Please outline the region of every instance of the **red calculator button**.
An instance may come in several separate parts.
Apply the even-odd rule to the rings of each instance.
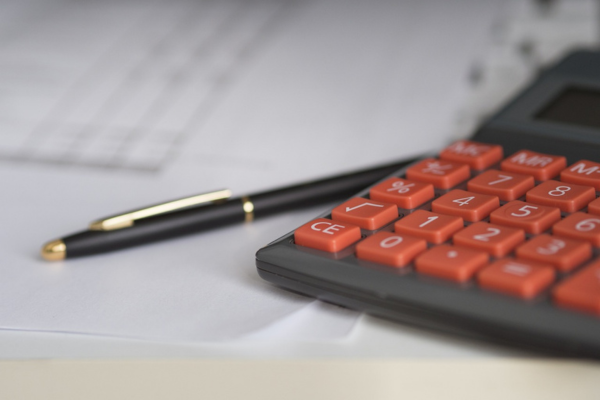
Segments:
[[[446,241],[457,231],[464,227],[463,219],[458,217],[439,214],[422,210],[418,210],[401,219],[395,223],[394,228],[395,232],[414,236],[422,238],[431,243],[438,244]]]
[[[471,249],[456,247],[448,245],[441,245],[432,248],[415,259],[415,268],[417,272],[445,279],[461,282],[467,281],[479,270],[487,264],[489,260],[489,256],[484,252]]]
[[[319,218],[308,223],[295,230],[294,237],[295,243],[299,245],[329,252],[337,252],[349,246],[361,238],[361,232],[359,227],[354,225],[338,222],[323,218]]]
[[[358,243],[356,247],[356,254],[357,258],[382,264],[395,267],[402,267],[410,263],[417,255],[426,250],[427,246],[426,240],[405,235],[401,235],[390,232],[379,232]]]
[[[523,175],[509,172],[493,170],[489,170],[470,180],[467,185],[469,191],[487,194],[496,196],[505,201],[512,201],[524,195],[527,191],[535,186],[535,182],[533,177],[529,175]]]
[[[496,257],[502,257],[511,252],[514,248],[525,240],[525,233],[523,230],[481,222],[477,222],[460,231],[453,236],[453,243],[456,245],[464,246],[484,251]]]
[[[590,202],[595,199],[595,190],[590,186],[584,186],[561,182],[553,180],[549,180],[540,184],[526,193],[526,197],[527,201],[533,203],[557,207],[564,212],[574,212],[580,210]]]
[[[449,161],[445,161],[431,158],[424,160],[408,169],[405,176],[410,180],[414,180],[433,184],[437,188],[444,189],[448,189],[466,180],[470,177],[470,170],[468,165]]]
[[[550,207],[518,201],[511,201],[490,214],[490,222],[497,224],[510,226],[522,229],[528,233],[537,234],[541,233],[548,229],[556,222],[560,220],[560,210],[555,207]]]
[[[596,191],[600,191],[600,164],[586,160],[581,160],[561,172],[560,177],[561,181],[594,187]]]
[[[589,259],[592,255],[592,246],[587,242],[552,236],[545,234],[535,237],[519,247],[515,251],[517,258],[545,263],[553,265],[555,269],[561,272],[568,272]]]
[[[569,238],[588,241],[590,243],[595,247],[600,247],[600,217],[592,215],[586,213],[578,212],[567,217],[554,225],[553,229],[553,233],[560,236],[564,236]]]
[[[555,278],[555,272],[551,265],[508,258],[497,261],[488,267],[482,270],[478,275],[478,282],[483,288],[527,299],[534,297],[554,282]]]
[[[559,306],[584,312],[600,315],[600,261],[596,261],[562,282],[557,285],[552,294],[554,302]]]
[[[370,198],[374,200],[395,204],[399,207],[405,209],[412,209],[417,207],[434,197],[434,187],[430,184],[411,181],[399,178],[391,178],[375,186],[370,189]]]
[[[380,228],[398,217],[398,209],[394,204],[383,203],[363,198],[353,198],[332,209],[332,220],[347,222],[357,225],[362,228],[372,230]]]
[[[600,198],[597,199],[593,201],[588,204],[588,212],[591,214],[600,215]]]
[[[462,190],[453,190],[448,193],[433,201],[432,204],[432,211],[445,214],[460,216],[465,220],[473,222],[481,220],[489,215],[494,210],[500,206],[498,197],[475,193]]]
[[[501,169],[506,171],[532,175],[538,181],[544,181],[552,178],[558,175],[562,169],[566,168],[566,158],[561,156],[547,155],[526,150],[522,150],[507,158],[501,162]]]
[[[448,147],[440,153],[440,158],[443,160],[452,161],[467,164],[473,169],[478,170],[482,170],[487,168],[500,161],[503,156],[503,150],[501,146],[497,145],[485,144],[466,140],[462,140],[455,143]]]

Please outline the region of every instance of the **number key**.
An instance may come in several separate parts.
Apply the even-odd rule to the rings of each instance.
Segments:
[[[460,231],[453,236],[453,243],[456,245],[469,247],[484,251],[496,257],[501,257],[506,255],[511,252],[514,248],[525,240],[525,234],[523,230],[482,222],[477,222]]]
[[[386,232],[379,232],[358,243],[356,247],[356,254],[357,258],[383,264],[394,267],[403,267],[412,261],[417,255],[426,250],[427,244],[425,240],[418,238]]]
[[[535,237],[530,240],[516,249],[516,254],[517,258],[541,262],[553,265],[559,272],[568,272],[587,260],[592,256],[592,248],[589,242],[575,240],[543,234]]]
[[[595,191],[593,187],[560,182],[554,180],[550,180],[540,184],[527,192],[526,197],[527,201],[538,204],[557,207],[564,212],[574,212],[580,210],[590,202],[595,199]]]
[[[419,237],[424,239],[431,243],[438,244],[446,241],[457,231],[464,227],[463,219],[458,217],[439,214],[423,210],[419,210],[397,221],[394,226],[395,232]]]
[[[497,224],[511,226],[525,230],[527,233],[538,234],[543,232],[548,229],[556,222],[560,220],[560,210],[555,207],[550,207],[528,203],[520,201],[511,201],[490,214],[490,222]]]
[[[591,215],[586,213],[579,212],[571,215],[554,225],[553,230],[554,234],[570,238],[588,241],[595,247],[600,247],[600,217]]]
[[[453,190],[448,193],[433,201],[432,204],[432,211],[446,214],[459,216],[468,221],[474,222],[479,221],[488,216],[491,212],[500,206],[498,197],[469,192],[462,190]]]
[[[470,180],[467,185],[469,191],[497,196],[504,201],[510,201],[515,200],[524,195],[527,191],[535,186],[535,182],[533,177],[529,175],[523,175],[514,173],[495,170],[489,170]]]

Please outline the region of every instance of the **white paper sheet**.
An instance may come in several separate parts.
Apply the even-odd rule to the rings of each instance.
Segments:
[[[36,256],[41,243],[84,228],[89,221],[110,214],[186,195],[228,186],[240,194],[394,160],[441,147],[446,143],[454,116],[468,89],[466,79],[471,63],[486,41],[496,6],[479,0],[436,1],[243,1],[72,2],[55,0],[5,3],[0,14],[0,181],[2,204],[0,212],[0,328],[70,332],[172,341],[224,340],[264,330],[269,338],[276,336],[278,320],[296,313],[302,316],[304,339],[342,337],[354,324],[356,313],[340,313],[331,325],[309,322],[322,321],[319,308],[298,312],[313,301],[262,282],[254,270],[255,250],[314,216],[319,210],[297,212],[120,252],[50,264]],[[294,321],[285,320],[279,335],[297,337]]]

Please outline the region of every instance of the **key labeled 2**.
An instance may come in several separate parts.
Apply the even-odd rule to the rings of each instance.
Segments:
[[[454,235],[453,240],[454,244],[468,247],[484,251],[496,257],[502,257],[510,253],[514,248],[525,240],[525,233],[522,229],[512,228],[504,226],[482,222],[477,222],[460,231]]]

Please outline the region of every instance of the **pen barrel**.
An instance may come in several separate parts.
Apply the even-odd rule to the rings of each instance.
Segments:
[[[393,164],[372,170],[349,174],[307,183],[302,185],[292,186],[269,192],[249,196],[254,206],[254,217],[260,217],[277,213],[341,200],[353,195],[368,186],[396,172],[410,162]]]
[[[107,252],[172,238],[226,225],[245,221],[245,213],[243,209],[241,200],[234,200],[220,204],[211,204],[187,210],[183,210],[155,217],[151,219],[138,221],[131,227],[109,231],[86,231],[62,238],[67,248],[67,257],[77,257]]]
[[[62,239],[66,247],[66,256],[70,258],[107,252],[172,238],[247,220],[248,214],[252,217],[260,217],[291,210],[340,200],[355,194],[369,185],[397,171],[409,162],[403,162],[365,171],[357,172],[253,195],[240,199],[232,199],[222,202],[184,209],[135,221],[133,226],[109,231],[91,230],[71,235]],[[253,204],[251,211],[245,211],[243,205],[249,201]]]

